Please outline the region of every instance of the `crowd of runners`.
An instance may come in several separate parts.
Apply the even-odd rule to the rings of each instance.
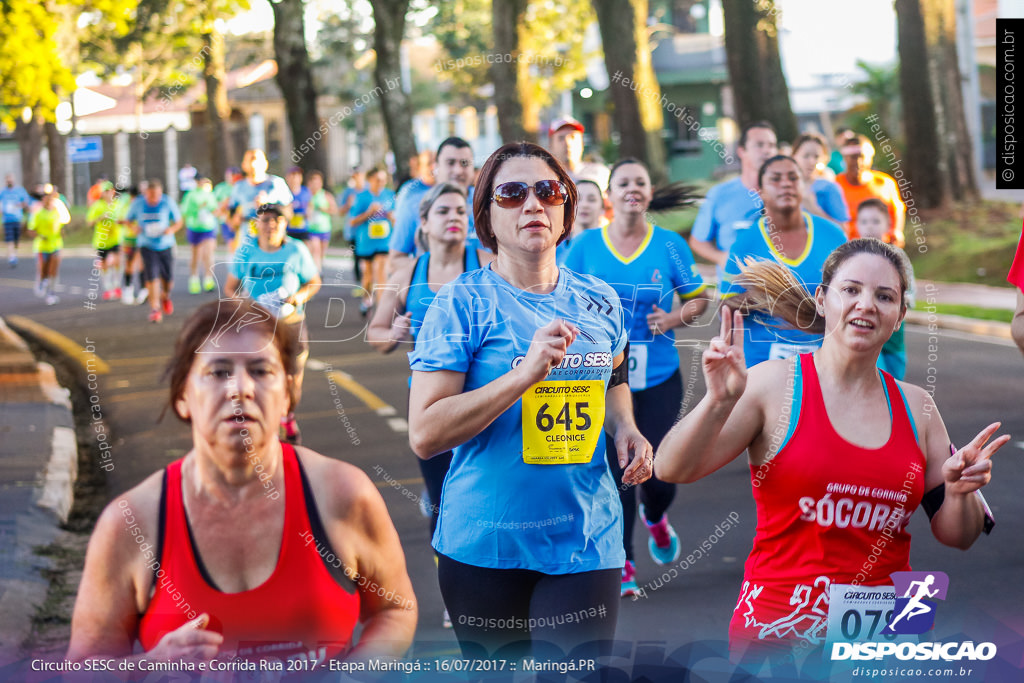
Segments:
[[[738,141],[739,175],[707,191],[688,239],[657,225],[657,215],[698,202],[691,189],[674,183],[656,187],[644,162],[626,157],[609,166],[584,155],[582,123],[566,115],[551,122],[546,145],[505,144],[476,169],[472,145],[456,136],[412,160],[412,178],[394,191],[384,166],[355,172],[341,192],[328,191],[322,173],[292,168],[282,178],[269,174],[266,154],[254,148],[218,184],[193,172],[180,202],[166,195],[156,178],[129,189],[98,181],[87,215],[106,300],[149,305],[148,320],[159,324],[174,313],[176,232],[185,229],[190,261],[187,295],[221,297],[285,323],[248,332],[192,361],[211,328],[228,329],[233,318],[206,306],[185,323],[176,356],[170,407],[191,427],[196,444],[187,457],[110,504],[92,541],[75,614],[72,656],[131,655],[134,642],[165,656],[208,656],[256,639],[268,618],[265,640],[286,639],[289,623],[308,652],[330,639],[330,656],[344,656],[360,619],[367,648],[400,654],[411,640],[416,606],[384,504],[363,478],[303,448],[295,417],[310,334],[303,310],[318,288],[331,241],[350,244],[368,344],[382,353],[409,351],[409,435],[422,472],[445,617],[467,657],[522,656],[550,641],[566,652],[589,644],[595,656],[614,638],[619,598],[637,594],[635,531],[656,565],[673,564],[681,555],[679,534],[669,519],[686,518],[686,502],[675,484],[697,480],[747,452],[759,523],[740,589],[729,631],[734,657],[751,662],[824,640],[830,586],[889,584],[889,573],[909,569],[908,518],[922,506],[940,543],[965,548],[994,523],[979,491],[991,478],[991,456],[1009,439],[994,422],[963,448],[953,447],[928,392],[903,381],[907,363],[902,326],[914,294],[913,272],[904,252],[906,209],[894,178],[873,169],[870,140],[851,131],[801,135],[783,155],[770,123],[747,125]],[[27,195],[9,176],[1,197],[11,268],[22,233],[34,236],[38,294],[54,304],[67,206],[52,186]],[[259,616],[255,591],[286,564],[289,577],[306,570],[345,618],[285,609]],[[680,368],[677,340],[711,309],[720,317],[720,331],[701,358],[707,393],[697,406],[680,416],[686,370]],[[131,555],[133,543],[117,535],[127,505],[163,545],[164,566],[193,611],[171,604],[158,589],[166,577]],[[217,514],[201,491],[207,489],[237,496],[209,530],[197,525]],[[399,610],[366,593],[364,577],[407,600]],[[231,262],[220,286],[212,269],[219,240]],[[269,485],[297,496],[246,498],[249,489],[265,493]],[[701,277],[694,255],[715,265],[714,282]],[[557,614],[594,614],[550,629]],[[196,562],[170,561],[181,542]],[[316,544],[279,540],[298,529]],[[244,540],[260,549],[252,556],[232,548]],[[884,536],[882,558],[866,561]],[[374,530],[351,533],[359,517]],[[331,622],[319,634],[308,619]],[[235,537],[248,518],[259,524]]]

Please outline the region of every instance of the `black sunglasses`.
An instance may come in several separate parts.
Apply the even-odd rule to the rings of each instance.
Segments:
[[[527,200],[531,186],[524,182],[506,182],[496,187],[491,198],[500,208],[516,208],[522,206]],[[549,206],[559,206],[566,202],[568,195],[567,187],[560,181],[554,180],[544,180],[536,182],[532,187],[539,201],[543,204]]]

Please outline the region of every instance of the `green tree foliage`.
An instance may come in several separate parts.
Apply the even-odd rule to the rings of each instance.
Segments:
[[[520,76],[526,75],[530,90],[522,95],[524,109],[549,107],[557,94],[573,87],[575,83],[584,77],[586,61],[596,55],[585,53],[583,47],[583,30],[597,19],[588,0],[533,0],[526,3],[522,24],[519,28]],[[425,30],[437,37],[443,51],[439,66],[439,78],[452,84],[452,95],[473,101],[480,96],[480,89],[492,84],[489,68],[494,59],[506,56],[493,54],[493,45],[491,0],[442,0],[433,4],[438,12],[430,21]]]
[[[59,100],[58,91],[74,88],[74,82],[70,71],[60,59],[55,37],[57,25],[52,19],[46,5],[33,0],[4,0],[0,5],[0,121],[12,128],[26,106],[44,119],[53,120]]]

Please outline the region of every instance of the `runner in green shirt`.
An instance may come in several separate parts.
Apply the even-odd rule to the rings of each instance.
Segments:
[[[184,198],[180,207],[185,224],[188,243],[192,246],[188,289],[191,294],[198,294],[201,290],[210,291],[215,288],[215,281],[212,275],[213,250],[216,244],[216,231],[218,220],[216,215],[219,205],[210,180],[204,177],[199,179],[197,188],[189,192]],[[200,271],[203,275],[202,286],[200,282]]]

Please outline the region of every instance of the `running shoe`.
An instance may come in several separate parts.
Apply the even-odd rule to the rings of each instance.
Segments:
[[[204,277],[203,280],[203,290],[207,292],[214,290],[216,286],[216,282],[213,277]]]
[[[118,289],[114,289],[108,290],[103,293],[102,298],[105,301],[115,301],[121,298],[121,291],[118,287]]]
[[[283,440],[292,445],[301,445],[301,432],[295,419],[294,414],[290,413],[282,419],[281,426],[281,431],[283,435]]]
[[[164,297],[163,302],[162,308],[164,314],[169,316],[173,314],[174,310],[174,306],[172,300],[168,297]]]
[[[639,589],[635,579],[635,564],[631,561],[627,560],[621,572],[621,582],[620,597],[632,597],[638,594]]]
[[[149,288],[143,287],[140,292],[135,301],[135,303],[140,305],[144,303],[147,299],[149,294],[148,289]]]
[[[59,302],[59,297],[51,293],[46,296],[45,301],[46,305],[50,306],[54,305]]]
[[[200,278],[194,275],[189,277],[188,284],[188,292],[191,294],[199,294],[201,291],[201,285]]]
[[[678,536],[668,521],[667,515],[663,515],[659,522],[652,524],[646,520],[644,506],[640,505],[640,514],[651,536],[648,542],[649,553],[656,564],[665,565],[678,559],[681,553]]]
[[[34,293],[37,298],[43,298],[46,293],[46,280],[40,282],[36,282],[34,288]]]
[[[162,313],[158,310],[151,310],[149,315],[148,320],[153,323],[158,323],[162,322]]]
[[[123,294],[121,298],[122,303],[126,305],[133,305],[135,302],[134,292],[132,287],[128,287],[123,290]]]
[[[17,265],[18,261],[17,257],[13,256],[8,259],[9,267],[14,269]]]

